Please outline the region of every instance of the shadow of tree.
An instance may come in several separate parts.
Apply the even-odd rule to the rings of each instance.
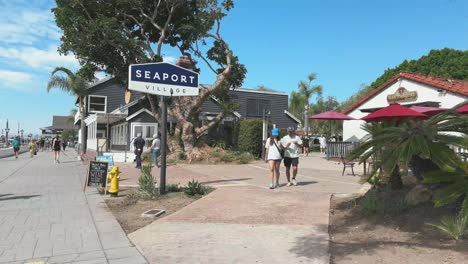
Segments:
[[[304,257],[311,261],[319,263],[325,263],[328,259],[329,255],[328,246],[329,237],[328,232],[328,225],[311,226],[311,228],[315,230],[304,236],[297,238],[293,246],[289,251],[295,254],[300,257]]]
[[[253,178],[238,178],[236,179],[226,179],[222,180],[208,181],[200,182],[203,184],[209,184],[218,183],[227,182],[242,181],[246,181],[251,179]]]
[[[12,200],[21,199],[29,199],[31,198],[41,196],[39,195],[24,195],[22,196],[11,196],[13,197],[0,198],[0,201]]]

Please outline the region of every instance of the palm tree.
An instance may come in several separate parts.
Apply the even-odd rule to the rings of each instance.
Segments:
[[[81,154],[86,154],[86,137],[84,121],[85,113],[84,100],[87,92],[88,82],[81,76],[64,67],[57,67],[51,72],[51,77],[48,83],[47,88],[48,93],[53,89],[59,89],[77,97],[79,102],[80,116],[81,122],[80,124],[82,144],[81,150]],[[66,76],[57,75],[55,73],[64,73]]]
[[[411,167],[413,172],[422,178],[422,173],[428,172],[429,167],[438,168],[450,171],[460,167],[460,160],[449,146],[455,146],[463,148],[468,148],[468,140],[465,138],[468,133],[468,116],[457,114],[453,111],[447,111],[425,120],[409,120],[403,121],[397,124],[393,123],[367,123],[362,127],[368,134],[367,139],[349,155],[349,158],[364,161],[375,155],[379,156],[380,164],[385,176],[389,177],[389,180],[393,188],[397,188],[401,186],[401,179],[399,173],[399,166]]]
[[[316,79],[317,75],[314,73],[312,73],[308,75],[308,80],[306,81],[300,81],[298,85],[299,95],[303,97],[305,102],[302,106],[302,109],[306,111],[308,110],[309,103],[310,99],[314,94],[321,98],[322,94],[322,90],[323,90],[321,85],[312,85],[312,82]],[[308,136],[308,119],[306,116],[304,119],[304,131]],[[301,116],[303,116],[301,111]]]

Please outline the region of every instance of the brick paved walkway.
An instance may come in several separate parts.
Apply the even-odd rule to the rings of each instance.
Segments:
[[[83,192],[83,182],[86,168],[75,157],[74,150],[64,152],[60,164],[53,164],[53,158],[51,153],[42,152],[32,159],[25,153],[17,161],[12,157],[0,159],[0,263],[26,263],[33,260],[40,260],[54,263],[147,263],[135,247],[130,243],[125,234],[106,206],[101,196],[92,189],[88,189],[85,196]]]

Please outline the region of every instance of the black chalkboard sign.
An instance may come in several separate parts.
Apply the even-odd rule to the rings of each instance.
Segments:
[[[88,169],[88,173],[87,177],[86,186],[101,187],[105,187],[107,174],[108,167],[108,163],[106,162],[94,161],[90,161]]]

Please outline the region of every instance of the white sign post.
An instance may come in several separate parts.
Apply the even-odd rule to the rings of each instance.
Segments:
[[[159,188],[160,194],[164,194],[166,190],[166,171],[167,127],[167,98],[174,96],[199,96],[199,90],[198,73],[186,69],[181,67],[166,63],[150,63],[148,64],[134,64],[129,66],[129,90],[137,91],[161,96],[162,107],[161,146],[161,168]]]

